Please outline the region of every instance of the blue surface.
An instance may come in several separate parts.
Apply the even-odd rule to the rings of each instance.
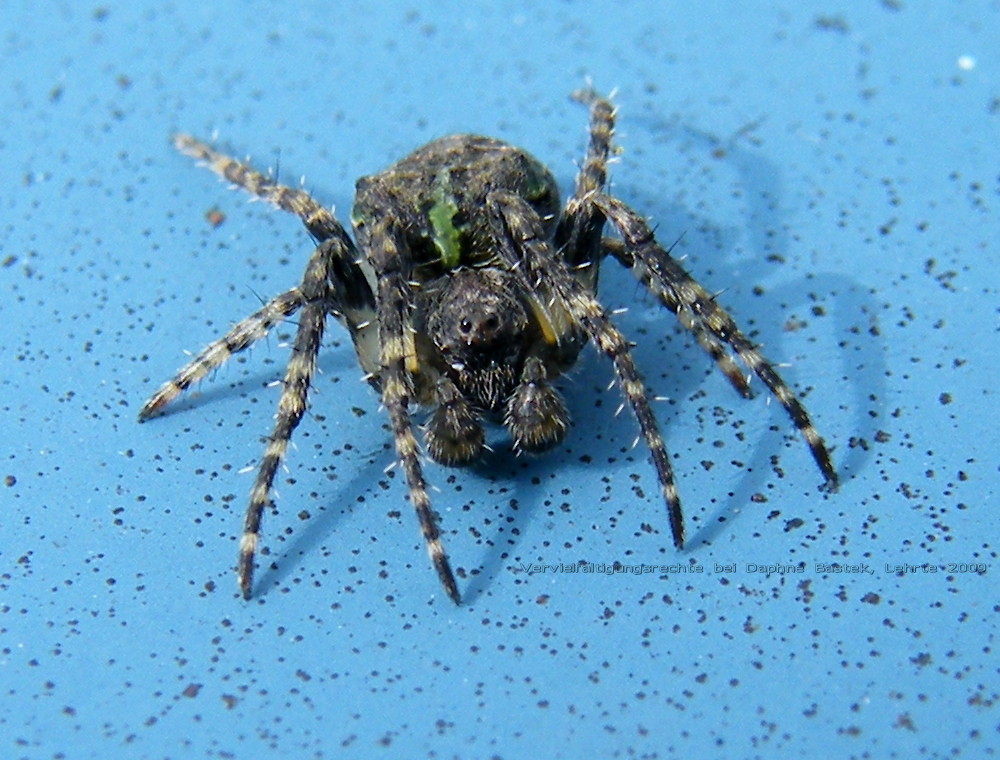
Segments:
[[[997,755],[1000,698],[997,673],[997,265],[1000,146],[1000,6],[997,2],[543,3],[331,4],[110,2],[99,5],[6,0],[0,13],[0,137],[3,331],[0,652],[0,757],[335,757],[344,747],[369,757],[981,757]],[[137,426],[139,404],[194,351],[267,298],[297,282],[311,245],[297,222],[235,193],[170,148],[168,134],[184,128],[272,168],[346,211],[356,176],[376,171],[430,138],[458,130],[496,134],[534,151],[569,189],[584,148],[586,112],[567,98],[589,76],[621,106],[614,190],[654,220],[694,272],[781,363],[831,445],[844,485],[833,497],[819,493],[820,475],[778,405],[738,399],[699,349],[624,273],[607,267],[602,290],[610,307],[632,307],[620,319],[653,391],[673,400],[658,407],[687,511],[690,547],[676,554],[645,449],[630,447],[637,427],[606,388],[612,371],[591,351],[567,383],[577,425],[563,447],[542,459],[516,460],[504,447],[472,470],[427,469],[466,603],[457,609],[441,594],[392,461],[384,420],[341,331],[330,331],[311,416],[302,424],[264,534],[270,552],[253,601],[239,599],[231,570],[243,508],[276,400],[288,329],[224,369],[160,420]],[[644,573],[525,572],[527,564],[656,565]],[[801,572],[762,572],[766,565],[801,566]]]

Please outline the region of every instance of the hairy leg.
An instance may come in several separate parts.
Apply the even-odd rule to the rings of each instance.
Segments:
[[[252,315],[238,323],[223,337],[207,346],[190,362],[181,369],[145,402],[139,413],[139,422],[144,421],[155,415],[182,392],[230,359],[235,354],[249,347],[255,342],[265,337],[271,329],[300,308],[304,302],[302,291],[296,287],[276,297]]]
[[[347,247],[352,247],[346,233],[331,211],[323,207],[304,190],[293,188],[280,184],[247,164],[217,151],[206,143],[186,134],[178,134],[173,137],[174,146],[182,153],[205,163],[212,171],[255,196],[267,201],[281,209],[298,216],[318,243],[334,237],[341,237]]]
[[[813,425],[804,407],[775,369],[740,330],[734,320],[701,285],[694,280],[670,254],[659,245],[647,223],[624,203],[608,195],[598,194],[591,199],[616,227],[622,236],[634,271],[641,280],[652,284],[652,291],[677,312],[684,324],[693,320],[696,334],[701,332],[714,337],[714,343],[724,342],[774,394],[805,439],[820,470],[826,479],[826,488],[836,488],[838,478],[825,443]],[[728,365],[719,363],[732,381]]]
[[[332,306],[329,283],[331,264],[331,247],[322,244],[312,255],[299,289],[304,303],[300,313],[298,330],[284,379],[273,431],[269,438],[246,512],[237,568],[239,584],[245,599],[251,596],[255,556],[259,540],[263,512],[270,503],[274,480],[292,435],[305,413],[311,381],[324,330],[326,317]]]
[[[635,415],[650,452],[667,507],[675,546],[682,547],[684,539],[683,516],[668,453],[651,409],[646,390],[633,360],[630,345],[593,294],[571,275],[562,261],[555,257],[538,216],[523,199],[510,193],[497,191],[488,197],[487,202],[496,229],[500,256],[506,267],[518,274],[528,292],[540,290],[557,299],[583,329],[593,344],[613,362],[618,382]]]
[[[410,408],[414,395],[412,372],[417,362],[411,314],[413,295],[408,281],[409,267],[401,239],[391,220],[378,220],[371,226],[367,246],[378,284],[376,307],[381,334],[381,382],[382,402],[389,416],[397,454],[407,481],[411,503],[416,512],[432,563],[447,594],[457,604],[461,601],[456,582],[441,540],[436,518],[432,511],[414,434]]]
[[[588,202],[588,198],[595,193],[603,191],[607,181],[607,169],[615,120],[615,110],[610,101],[589,87],[573,93],[573,98],[590,109],[589,139],[586,155],[578,173],[574,193],[568,200],[564,214],[557,229],[555,241],[557,250],[562,251],[569,268],[592,264],[593,268],[589,270],[592,279],[585,283],[592,289],[596,289],[597,267],[599,263],[601,236],[605,220],[602,211]]]
[[[674,313],[685,328],[692,332],[702,347],[710,356],[740,395],[747,399],[752,396],[747,377],[731,355],[725,344],[700,321],[689,305],[679,300],[677,295],[666,283],[655,277],[649,269],[637,263],[632,253],[622,241],[610,238],[603,238],[602,243],[603,250],[611,255],[625,267],[633,271],[636,276],[655,296],[667,309]],[[668,255],[671,249],[665,251]]]
[[[327,275],[331,288],[331,311],[349,330],[364,366],[374,341],[374,296],[358,260],[358,255],[353,242],[330,211],[324,208],[307,193],[278,184],[248,165],[216,151],[206,144],[188,135],[175,135],[174,142],[179,151],[206,163],[213,171],[256,196],[299,216],[323,250],[317,252],[327,261]],[[306,302],[301,287],[296,287],[276,297],[252,315],[238,323],[224,336],[205,348],[147,401],[139,411],[139,420],[143,421],[155,415],[182,392],[227,361],[235,353],[244,350],[267,335],[273,327],[296,312]]]

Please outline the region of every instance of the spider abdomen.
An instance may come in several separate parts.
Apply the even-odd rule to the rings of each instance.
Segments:
[[[495,241],[486,209],[488,194],[498,191],[511,192],[525,199],[546,223],[548,237],[554,235],[560,201],[557,183],[549,170],[538,160],[522,149],[497,139],[476,135],[460,134],[437,139],[423,146],[381,172],[358,180],[351,218],[360,242],[370,225],[391,210],[403,231],[413,258],[413,277],[420,282],[461,266],[475,266],[496,262]]]

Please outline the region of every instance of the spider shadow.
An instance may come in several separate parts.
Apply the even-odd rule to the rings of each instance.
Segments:
[[[828,411],[820,428],[831,448],[831,456],[842,486],[856,478],[869,464],[874,454],[865,446],[844,447],[846,437],[873,440],[879,430],[878,419],[885,414],[887,366],[879,343],[868,341],[857,344],[858,357],[851,357],[844,348],[838,349],[839,366],[847,382],[837,384],[840,405],[826,405]],[[855,318],[860,314],[876,314],[879,308],[857,281],[836,273],[829,273],[810,280],[800,279],[768,292],[779,302],[800,300],[807,288],[817,288],[817,282],[837,296],[833,311],[835,335],[848,335],[856,328]],[[743,506],[752,503],[754,494],[763,491],[772,468],[770,458],[780,450],[757,444],[747,465],[747,473],[733,490],[731,497],[711,515],[706,515],[705,524],[689,539],[689,547],[710,546],[744,510]],[[805,446],[781,406],[773,402],[770,406],[770,427],[786,431],[784,438],[802,453],[794,458],[803,465],[795,467],[794,484],[811,483],[819,475]],[[850,411],[850,423],[838,425],[829,415],[838,408]],[[837,495],[827,493],[819,482],[815,487],[825,505]],[[785,501],[784,513],[798,510],[803,506]],[[835,374],[830,371],[822,385],[829,385]],[[771,396],[764,388],[753,401],[759,403],[759,396]],[[830,436],[829,429],[839,429],[840,437]],[[786,379],[791,383],[794,376],[785,369]]]
[[[362,468],[347,482],[336,479],[323,481],[335,484],[329,491],[332,497],[343,497],[343,506],[331,505],[321,506],[318,515],[312,515],[300,530],[296,530],[292,539],[275,547],[275,551],[262,556],[255,583],[261,595],[275,591],[298,571],[302,569],[304,557],[318,555],[319,550],[335,531],[342,518],[349,517],[360,495],[371,492],[373,483],[378,479],[372,473],[383,473],[385,465],[380,463],[380,458],[391,459],[391,457],[374,454],[370,462]],[[344,547],[343,556],[349,555],[349,549]]]
[[[270,385],[284,374],[284,362],[280,359],[265,369],[245,370],[238,379],[221,382],[214,376],[231,368],[227,365],[219,368],[194,389],[177,398],[161,413],[150,419],[151,424],[161,417],[174,417],[193,410],[199,410],[218,400],[231,400],[235,397],[266,407],[277,406],[280,392]],[[302,565],[297,559],[319,546],[333,531],[338,520],[352,510],[353,500],[342,507],[321,507],[318,514],[307,521],[308,530],[296,531],[294,540],[286,542],[277,537],[267,540],[265,527],[265,543],[270,543],[274,550],[261,555],[255,583],[256,593],[261,595],[284,581]],[[369,492],[374,481],[373,472],[381,473],[392,458],[380,452],[372,455],[372,463],[361,468],[349,481],[320,479],[336,484],[335,494],[342,494],[347,499]],[[339,350],[328,351],[320,361],[326,377],[344,377],[353,380],[360,375],[353,351],[341,345]],[[310,400],[310,409],[322,403],[323,389],[335,394],[336,385],[324,383],[318,389],[314,388]],[[253,459],[253,470],[258,469],[264,443]],[[303,420],[303,425],[317,424],[310,413]],[[372,406],[377,406],[377,396],[364,391],[370,398]],[[315,436],[326,435],[320,427]],[[293,461],[287,464],[294,470],[297,464]],[[256,434],[267,434],[262,427]],[[324,376],[319,374],[318,381],[322,382]]]
[[[272,552],[261,556],[255,584],[263,593],[273,590],[303,568],[302,558],[316,553],[335,531],[340,520],[350,515],[366,494],[372,494],[374,487],[394,457],[382,445],[376,444],[367,455],[368,461],[359,467],[349,480],[319,476],[315,479],[326,486],[314,485],[322,495],[317,514],[313,514],[295,530],[291,539],[284,541],[277,537],[271,540]],[[343,383],[357,381],[362,391],[357,403],[375,410],[378,404],[377,395],[371,392],[366,383],[362,383],[354,352],[348,346],[341,346],[338,350],[321,353],[310,401],[310,410],[323,409],[324,396],[334,396]],[[351,438],[378,441],[384,427],[378,414],[366,417],[365,431],[351,430]],[[318,424],[313,414],[307,414],[301,424],[313,426],[312,437],[320,444],[338,445],[345,440],[329,441],[331,433],[325,424]],[[331,377],[345,378],[339,385],[330,382],[322,383],[324,370]],[[341,414],[346,413],[351,402],[344,402],[339,408]],[[355,455],[364,456],[368,449],[354,448]],[[329,458],[325,464],[335,470],[335,462]],[[307,469],[319,475],[322,470],[314,466]],[[289,461],[287,465],[295,470],[295,461]],[[304,482],[306,478],[299,476],[299,483]],[[308,463],[302,462],[299,466],[306,467]],[[343,554],[350,553],[346,546]]]
[[[491,445],[495,448],[488,455],[465,469],[470,474],[486,483],[493,483],[501,495],[504,504],[496,506],[492,522],[495,528],[481,540],[487,546],[482,551],[477,567],[463,593],[463,601],[471,603],[483,596],[488,588],[499,575],[521,542],[525,527],[534,519],[546,491],[530,484],[535,478],[551,474],[554,469],[562,470],[573,455],[564,449],[537,455],[520,455],[513,451],[509,437],[501,427],[491,427]]]
[[[163,411],[159,411],[148,422],[152,422],[162,418],[170,418],[211,405],[217,401],[239,398],[250,401],[257,391],[266,390],[267,384],[273,380],[275,374],[257,370],[247,373],[238,379],[227,382],[213,382],[211,377],[171,402]],[[206,387],[203,383],[212,383]]]

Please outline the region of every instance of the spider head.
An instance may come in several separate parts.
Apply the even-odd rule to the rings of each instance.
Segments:
[[[509,273],[494,268],[466,268],[456,270],[443,279],[440,290],[429,295],[431,299],[426,312],[426,332],[440,352],[449,374],[469,399],[486,410],[497,411],[501,408],[515,385],[523,362],[524,347],[529,343],[526,334],[531,326],[527,310],[521,298],[516,279]]]

